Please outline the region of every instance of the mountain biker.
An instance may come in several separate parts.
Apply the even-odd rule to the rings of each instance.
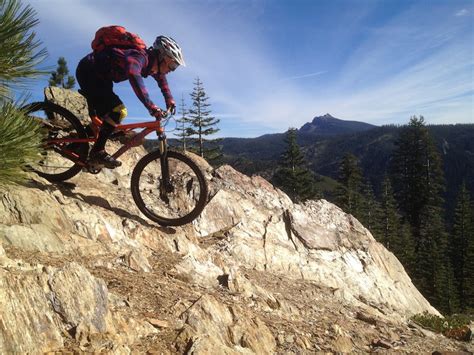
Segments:
[[[84,57],[77,66],[76,75],[82,94],[86,97],[89,107],[93,107],[103,122],[98,138],[90,153],[90,161],[103,165],[107,168],[114,168],[120,166],[121,162],[114,158],[105,151],[105,145],[115,126],[121,122],[127,114],[127,110],[120,98],[113,91],[113,83],[121,82],[128,79],[136,95],[153,117],[161,118],[163,113],[152,101],[144,84],[142,77],[152,76],[158,83],[166,103],[167,110],[174,114],[176,110],[176,105],[168,85],[166,74],[174,70],[180,65],[185,66],[181,48],[171,37],[163,36],[158,36],[152,47],[145,50],[116,48],[111,47],[99,52],[93,52]]]

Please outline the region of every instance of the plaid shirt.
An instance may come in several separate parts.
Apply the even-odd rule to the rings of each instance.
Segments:
[[[95,62],[98,75],[117,83],[128,79],[136,95],[148,110],[151,111],[156,107],[150,98],[149,94],[145,86],[143,79],[149,75],[150,65],[147,53],[145,52],[133,49],[125,49],[109,48],[94,55]],[[156,81],[165,99],[167,107],[174,105],[174,100],[168,85],[166,77],[164,74],[151,75]]]

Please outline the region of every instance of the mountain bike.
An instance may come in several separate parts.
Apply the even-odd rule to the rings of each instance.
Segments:
[[[208,195],[208,187],[202,171],[190,157],[180,152],[168,150],[167,140],[162,120],[170,119],[168,111],[164,118],[153,121],[117,125],[111,137],[130,136],[134,134],[132,138],[122,141],[122,145],[112,156],[116,159],[133,147],[141,145],[147,135],[156,132],[159,144],[158,149],[151,151],[140,159],[134,167],[131,178],[131,191],[133,199],[141,212],[148,218],[164,226],[177,226],[189,223],[199,216],[206,204]],[[83,170],[93,174],[99,173],[103,167],[93,162],[88,159],[90,144],[96,142],[103,121],[95,114],[90,115],[91,123],[86,126],[72,113],[63,107],[47,101],[29,104],[24,109],[27,114],[41,120],[42,125],[47,129],[47,136],[44,141],[44,150],[40,162],[31,168],[39,175],[52,182],[60,182],[71,178]],[[132,131],[141,128],[141,132]]]

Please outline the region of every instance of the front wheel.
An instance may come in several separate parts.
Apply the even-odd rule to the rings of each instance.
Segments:
[[[133,171],[131,181],[131,190],[133,198],[139,209],[145,216],[163,226],[177,226],[189,223],[197,217],[203,210],[207,201],[208,189],[206,181],[202,172],[195,162],[185,155],[174,151],[168,151],[167,156],[169,171],[169,178],[167,182],[163,178],[159,151],[154,151],[143,157],[137,164]]]

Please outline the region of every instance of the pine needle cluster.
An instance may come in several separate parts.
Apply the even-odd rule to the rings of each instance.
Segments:
[[[13,89],[18,88],[23,88],[29,79],[35,78],[46,72],[37,69],[37,66],[46,58],[46,50],[41,48],[41,42],[36,38],[36,34],[32,30],[39,22],[36,18],[36,12],[29,6],[22,6],[21,2],[16,0],[0,0],[0,98],[4,99],[9,98]]]
[[[24,88],[28,81],[46,73],[37,69],[37,65],[46,57],[46,49],[40,49],[41,43],[31,29],[38,24],[35,11],[29,6],[23,6],[19,0],[0,0],[0,132],[0,184],[4,184],[22,181],[26,176],[24,171],[26,167],[40,158],[40,145],[43,135],[39,121],[27,116],[23,110],[19,109],[13,100],[14,90]]]
[[[40,126],[36,120],[28,116],[13,103],[9,101],[5,101],[0,106],[0,185],[2,185],[14,182],[19,182],[25,179],[26,175],[24,169],[29,164],[39,159],[39,148],[43,136]]]

